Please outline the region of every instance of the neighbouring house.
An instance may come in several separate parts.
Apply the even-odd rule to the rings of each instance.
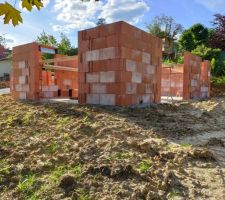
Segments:
[[[162,41],[162,47],[163,57],[168,59],[168,58],[170,59],[174,57],[175,55],[175,47],[174,42],[172,42],[165,38],[163,38]]]
[[[0,46],[0,81],[9,81],[11,69],[12,69],[12,65],[11,50],[4,48],[6,47]]]
[[[3,58],[1,59],[0,60],[0,81],[9,81],[9,78],[12,67],[12,58]]]

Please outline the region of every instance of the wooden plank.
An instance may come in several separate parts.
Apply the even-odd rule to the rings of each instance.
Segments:
[[[78,68],[74,68],[62,66],[50,65],[47,64],[43,65],[43,68],[48,69],[60,70],[67,71],[71,71],[78,72]]]
[[[65,56],[67,57],[62,57],[51,59],[43,60],[39,61],[44,64],[47,64],[55,62],[59,62],[70,61],[77,60],[78,56]]]

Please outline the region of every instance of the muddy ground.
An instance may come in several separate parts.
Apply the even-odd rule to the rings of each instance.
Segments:
[[[192,101],[173,104],[156,105],[146,108],[131,108],[95,107],[64,104],[45,104],[26,102],[16,102],[9,96],[0,96],[0,200],[34,199],[49,200],[73,199],[84,200],[92,199],[101,200],[117,200],[125,199],[129,200],[172,199],[225,199],[225,95],[205,101]]]

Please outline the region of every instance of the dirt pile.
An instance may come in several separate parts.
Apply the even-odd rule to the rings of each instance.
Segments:
[[[147,108],[114,108],[96,107],[62,104],[45,104],[26,102],[16,102],[8,96],[0,96],[0,199],[82,199],[135,199],[225,199],[225,192],[223,178],[225,172],[223,164],[225,164],[221,158],[224,154],[216,150],[223,143],[210,139],[213,137],[224,142],[225,134],[224,114],[225,114],[224,98],[217,98],[200,102],[187,102],[171,105],[160,105]],[[205,136],[207,132],[211,137]]]

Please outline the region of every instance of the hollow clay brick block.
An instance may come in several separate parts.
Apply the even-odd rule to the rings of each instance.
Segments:
[[[68,79],[64,79],[63,81],[63,85],[67,86],[71,86],[72,84],[72,80]]]
[[[120,40],[120,35],[118,34],[113,34],[115,35],[111,35],[107,36],[107,42],[106,46],[109,47],[113,47],[111,46],[115,47],[119,47],[121,45]]]
[[[144,94],[145,92],[145,84],[138,84],[138,85],[137,89],[138,87],[137,94]]]
[[[155,72],[156,70],[154,65],[143,65],[143,72],[144,74],[148,74],[152,75],[156,73]]]
[[[100,49],[100,55],[99,60],[104,60],[117,58],[117,48],[115,47],[110,47],[108,48]]]
[[[135,61],[127,59],[126,62],[126,71],[136,72],[137,70],[137,63]]]
[[[109,71],[107,72],[100,72],[100,82],[103,83],[114,83],[116,79],[115,78],[115,72],[113,71]]]
[[[150,64],[151,60],[151,55],[148,53],[143,52],[142,55],[142,62],[145,63]]]
[[[100,104],[100,95],[98,94],[87,94],[87,104]]]
[[[126,94],[136,94],[137,92],[137,84],[133,83],[126,83]]]
[[[20,92],[19,95],[19,99],[22,100],[26,100],[27,99],[27,95],[26,92]]]
[[[142,96],[143,105],[144,104],[150,104],[151,102],[151,95],[146,95],[148,94]]]
[[[89,83],[98,83],[100,80],[99,73],[86,73],[86,82]]]
[[[26,84],[27,82],[27,76],[19,76],[19,84]]]
[[[132,81],[130,82],[135,83],[142,83],[142,74],[138,72],[132,72]]]
[[[132,48],[131,53],[131,59],[136,61],[141,62],[142,56],[142,52],[138,50],[133,50]]]
[[[90,89],[91,87],[90,93],[97,94],[103,94],[107,93],[107,85],[105,84],[91,84]]]
[[[91,43],[92,43],[91,46],[92,51],[93,50],[105,48],[107,47],[107,39],[109,38],[103,37],[101,38],[97,38],[92,40]]]
[[[103,105],[108,105],[115,106],[116,104],[116,95],[114,94],[100,94],[100,104]]]
[[[100,27],[95,27],[97,28],[94,28],[86,30],[85,31],[83,34],[83,40],[87,40],[91,38],[98,38],[100,35]]]
[[[91,50],[93,51],[88,51],[84,54],[83,59],[84,59],[83,62],[86,63],[84,62],[95,61],[100,60],[100,50]]]
[[[49,91],[49,86],[42,86],[42,91],[45,92]]]
[[[125,106],[129,106],[133,104],[132,101],[132,96],[130,95],[117,95],[116,98],[116,105]]]
[[[22,91],[25,92],[30,92],[30,86],[28,85],[22,85]]]
[[[148,94],[153,94],[154,93],[154,89],[153,85],[149,84],[145,84],[145,92],[143,93]]]
[[[207,87],[201,87],[201,92],[204,92],[202,93],[206,92],[206,94],[209,90],[209,88]]]
[[[19,68],[22,69],[26,68],[26,61],[20,61],[18,64]]]
[[[20,84],[16,84],[15,87],[16,92],[22,92],[23,90],[22,89],[22,85]]]
[[[90,84],[79,83],[79,93],[83,94],[86,93],[90,93]]]
[[[29,76],[29,69],[27,68],[23,68],[21,73],[23,77],[24,76]]]
[[[118,83],[132,82],[132,72],[120,71],[116,71],[115,73],[116,77],[115,82]]]
[[[58,85],[52,85],[50,86],[49,87],[49,91],[52,92],[57,92],[59,89]]]

